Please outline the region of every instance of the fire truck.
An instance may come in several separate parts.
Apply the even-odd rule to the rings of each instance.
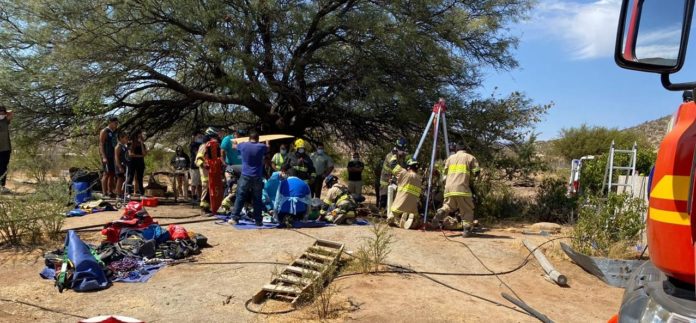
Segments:
[[[695,157],[696,137],[696,103],[692,101],[682,103],[672,117],[667,133],[660,146],[650,184],[647,224],[647,235],[650,260],[635,271],[625,292],[619,312],[611,321],[626,322],[696,322],[695,259],[696,224],[691,220],[696,210],[696,161]],[[622,68],[659,74],[664,88],[671,91],[694,90],[696,82],[672,82],[672,75],[680,71],[685,62],[694,5],[694,0],[623,0],[620,13],[615,51],[615,61]]]

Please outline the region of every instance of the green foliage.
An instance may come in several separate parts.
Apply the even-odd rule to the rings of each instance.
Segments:
[[[644,134],[628,131],[622,131],[615,128],[610,128],[594,126],[592,127],[584,124],[577,128],[571,128],[561,129],[560,138],[553,142],[553,149],[556,154],[563,157],[568,161],[588,155],[600,155],[608,152],[612,142],[614,140],[616,149],[629,149],[633,146],[634,142],[638,144],[638,150],[653,150]]]
[[[24,171],[27,176],[40,184],[45,183],[49,175],[50,171],[54,169],[60,160],[52,146],[47,145],[35,138],[27,136],[16,136],[13,141],[15,153],[13,157],[14,161],[13,169]]]
[[[475,197],[474,201],[475,207],[475,214],[477,218],[487,222],[503,219],[520,219],[526,216],[529,205],[529,201],[516,196],[509,186],[500,181],[492,179],[490,176],[483,174],[480,178],[473,182]]]
[[[171,171],[171,165],[170,163],[171,159],[175,153],[173,152],[169,152],[162,148],[153,148],[148,150],[147,154],[145,157],[146,173],[152,173],[158,171]]]
[[[530,217],[540,221],[544,221],[558,223],[567,223],[573,221],[573,216],[577,211],[577,198],[567,196],[567,183],[560,178],[545,178],[537,189],[537,193],[534,201],[529,211]]]
[[[608,161],[608,152],[597,156],[592,160],[584,161],[582,166],[580,180],[581,190],[590,193],[601,193],[606,169]],[[656,160],[656,153],[652,151],[642,150],[639,149],[637,154],[636,167],[636,172],[641,175],[648,175]],[[624,154],[615,154],[615,165],[629,165],[630,156]],[[627,172],[623,171],[618,173],[613,173],[613,183],[617,182],[620,174],[624,174]]]
[[[646,206],[643,200],[633,198],[624,194],[612,194],[606,199],[595,196],[589,196],[586,203],[581,206],[578,221],[574,229],[572,242],[575,249],[587,255],[608,256],[616,244],[623,246],[636,244],[640,237],[640,232],[644,229],[643,216],[646,211]]]
[[[357,270],[363,273],[366,273],[378,271],[385,261],[391,250],[391,246],[394,242],[394,237],[391,231],[391,228],[385,224],[381,223],[372,225],[370,232],[373,234],[366,238],[364,243],[358,249],[355,256],[355,265]]]
[[[154,133],[200,127],[204,124],[227,125],[240,123],[266,132],[307,136],[310,129],[313,140],[328,135],[378,144],[385,134],[408,133],[421,127],[435,99],[446,96],[454,124],[497,119],[504,109],[491,110],[491,119],[481,119],[490,104],[519,106],[516,98],[463,102],[482,81],[480,71],[486,68],[509,69],[518,66],[511,53],[518,41],[506,28],[527,15],[533,1],[500,0],[464,1],[425,0],[421,1],[202,1],[154,0],[124,1],[72,1],[2,0],[0,16],[0,101],[17,109],[18,124],[34,128],[52,138],[91,133],[93,123],[109,114],[118,114],[125,128],[142,128]],[[488,139],[499,140],[493,132],[519,127],[513,123],[496,124],[485,132]],[[460,127],[474,134],[480,127]],[[517,111],[535,118],[536,112]]]
[[[0,242],[15,245],[26,243],[34,245],[40,243],[45,237],[54,240],[60,240],[60,231],[64,222],[66,212],[70,209],[69,204],[72,198],[68,191],[68,182],[49,182],[37,187],[36,192],[26,196],[16,197],[7,197],[0,200]]]

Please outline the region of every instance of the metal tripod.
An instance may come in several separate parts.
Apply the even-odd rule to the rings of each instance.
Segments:
[[[433,143],[428,178],[428,188],[426,194],[426,198],[425,211],[423,221],[424,226],[427,222],[430,200],[430,195],[432,187],[432,176],[434,168],[437,149],[439,127],[441,120],[445,144],[446,155],[449,156],[449,143],[448,139],[446,117],[445,118],[446,107],[445,100],[441,98],[434,104],[430,118],[420,139],[419,143],[413,156],[413,160],[416,160],[424,142],[433,123],[435,124],[433,135]]]

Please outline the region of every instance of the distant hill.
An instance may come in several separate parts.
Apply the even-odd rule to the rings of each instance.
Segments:
[[[661,141],[664,137],[666,133],[666,130],[672,116],[666,116],[655,120],[645,122],[636,126],[625,129],[623,130],[628,131],[633,131],[639,133],[645,134],[652,147],[657,150]]]

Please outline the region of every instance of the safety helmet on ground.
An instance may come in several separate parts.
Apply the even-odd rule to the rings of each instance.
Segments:
[[[325,181],[324,181],[326,186],[329,187],[335,183],[338,182],[338,178],[336,176],[332,175],[328,175],[325,179]]]
[[[294,145],[295,149],[304,148],[305,148],[306,145],[304,140],[300,138],[294,142]]]
[[[684,90],[682,97],[683,97],[683,101],[686,102],[693,101],[693,91],[691,90],[686,90],[685,92]]]
[[[405,138],[401,137],[396,142],[395,148],[402,151],[406,149],[407,142]]]

